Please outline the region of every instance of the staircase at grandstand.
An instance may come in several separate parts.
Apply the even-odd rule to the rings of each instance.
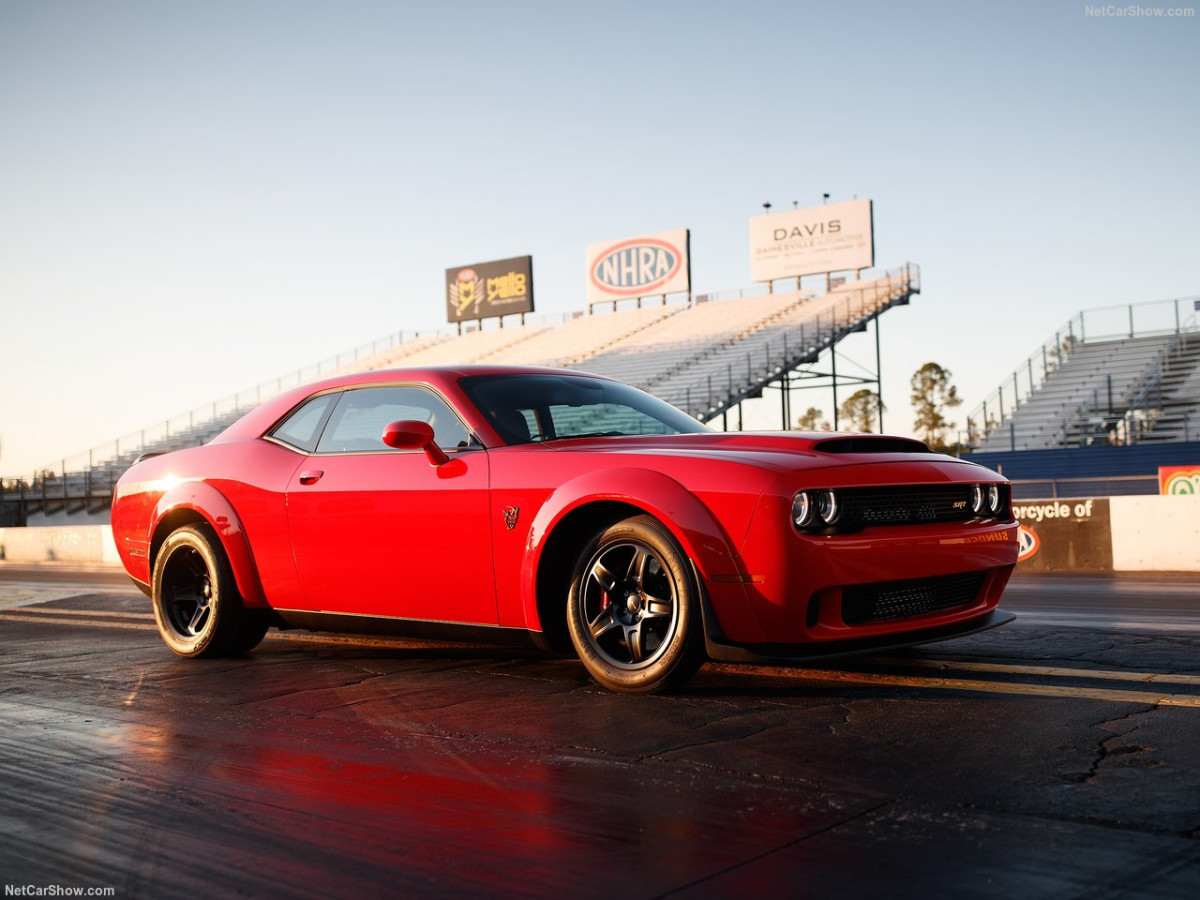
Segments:
[[[1050,449],[1099,445],[1129,445],[1157,442],[1182,442],[1200,439],[1200,336],[1196,316],[1200,299],[1188,298],[1082,311],[1035,352],[967,418],[967,432],[959,437],[964,448],[979,452]]]
[[[848,281],[820,294],[799,290],[731,297],[701,295],[685,301],[573,314],[563,318],[456,333],[448,329],[434,333],[400,333],[81,454],[46,466],[30,479],[7,479],[0,483],[0,525],[23,524],[30,513],[42,518],[101,516],[108,510],[115,481],[141,455],[201,445],[260,403],[288,389],[323,377],[377,369],[477,363],[560,366],[606,375],[638,385],[706,422],[718,417],[796,369],[815,363],[822,353],[893,306],[907,304],[920,290],[920,267],[908,264],[873,278]]]

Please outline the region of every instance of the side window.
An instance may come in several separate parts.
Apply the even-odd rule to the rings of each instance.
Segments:
[[[324,394],[309,399],[291,413],[270,432],[271,437],[302,451],[311,452],[315,449],[320,426],[333,403],[337,398],[338,394]]]
[[[468,446],[470,434],[459,418],[440,397],[428,390],[412,387],[377,387],[345,391],[341,396],[316,448],[319,453],[342,453],[384,451],[388,449],[381,439],[386,424],[401,420],[415,420],[429,423],[434,429],[436,443],[444,450],[453,450]]]

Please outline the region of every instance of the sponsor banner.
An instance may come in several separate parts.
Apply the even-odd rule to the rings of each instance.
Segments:
[[[1160,495],[1183,495],[1200,497],[1200,466],[1167,466],[1159,467]]]
[[[757,282],[804,275],[867,268],[874,265],[872,200],[865,199],[798,210],[754,216],[750,221],[751,277]]]
[[[587,272],[587,297],[589,304],[690,291],[690,232],[686,229],[602,243],[588,243],[586,252]]]
[[[446,284],[447,321],[452,323],[534,311],[532,268],[532,256],[524,256],[446,269]]]
[[[1035,571],[1088,570],[1111,571],[1113,563],[1112,536],[1109,499],[1089,499],[1039,500],[1014,503],[1013,511],[1020,525],[1018,562],[1021,569]]]

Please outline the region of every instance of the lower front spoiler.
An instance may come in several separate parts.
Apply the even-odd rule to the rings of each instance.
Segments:
[[[762,664],[795,664],[824,659],[862,655],[947,640],[977,633],[1007,624],[1017,618],[1014,614],[998,608],[979,617],[961,622],[917,631],[850,640],[828,641],[810,644],[769,644],[742,646],[725,643],[706,626],[705,631],[706,650],[710,659],[723,662]]]

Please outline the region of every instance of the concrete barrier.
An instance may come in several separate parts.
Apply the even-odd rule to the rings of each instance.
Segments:
[[[86,525],[81,526],[57,526],[0,528],[0,555],[6,562],[27,563],[66,562],[94,565],[100,564],[120,566],[110,525]]]
[[[1113,497],[1110,501],[1113,567],[1117,571],[1200,571],[1200,497],[1184,495],[1151,495],[1145,496]]]
[[[1018,570],[1039,571],[1200,572],[1200,498],[1183,495],[1143,495],[1139,496],[1029,500],[1014,502],[1014,512],[1021,525],[1022,550]]]

